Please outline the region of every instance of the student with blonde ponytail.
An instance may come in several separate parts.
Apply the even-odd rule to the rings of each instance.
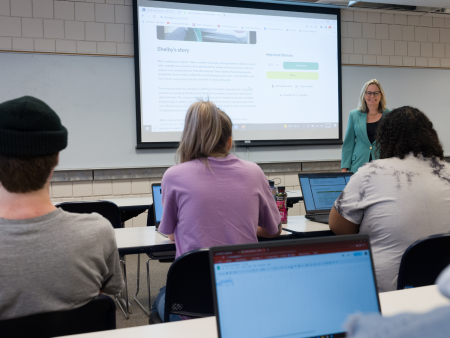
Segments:
[[[212,102],[199,101],[191,105],[186,114],[184,128],[177,154],[177,164],[166,171],[162,180],[162,192],[163,214],[159,230],[176,242],[176,257],[192,250],[215,246],[256,242],[258,237],[277,237],[281,232],[280,216],[267,180],[262,171],[256,164],[241,160],[229,153],[232,147],[232,120]],[[157,311],[163,319],[165,286],[160,292],[151,311]],[[171,321],[180,319],[180,317],[171,315]]]

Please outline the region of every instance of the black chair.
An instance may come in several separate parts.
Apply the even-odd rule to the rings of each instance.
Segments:
[[[176,253],[173,249],[174,245],[170,244],[168,245],[159,245],[153,249],[149,252],[146,252],[148,258],[146,262],[147,282],[148,302],[149,310],[147,310],[143,304],[139,301],[137,297],[139,292],[140,272],[140,254],[138,255],[137,272],[137,285],[135,294],[134,299],[139,306],[144,312],[149,317],[152,304],[151,305],[150,275],[149,266],[150,260],[157,260],[162,263],[170,263],[174,262]],[[154,211],[152,207],[148,211],[147,222],[147,226],[155,226],[154,215]]]
[[[96,212],[104,217],[109,220],[113,228],[123,228],[123,224],[121,222],[121,215],[118,206],[114,203],[107,201],[75,201],[73,202],[64,202],[57,205],[56,206],[68,212],[75,213],[88,213],[88,214]]]
[[[402,257],[399,270],[397,286],[397,290],[424,286],[433,285],[439,275],[450,263],[450,234],[439,234],[420,239],[409,246]]]
[[[118,229],[123,228],[123,224],[121,221],[121,214],[117,205],[112,202],[98,200],[100,201],[82,201],[64,202],[55,206],[62,209],[65,211],[73,213],[89,214],[94,212],[99,214],[109,220],[113,228]],[[124,256],[120,256],[120,261],[122,264],[123,273],[125,285],[125,300],[116,296],[115,298],[119,307],[127,319],[130,312],[130,305],[128,299],[127,284],[126,269],[126,265]]]
[[[105,295],[99,295],[85,305],[73,310],[52,312],[37,314],[24,317],[0,321],[0,337],[5,338],[13,337],[28,338],[42,338],[71,335],[108,330],[116,329],[116,308],[113,300],[109,297]]]
[[[209,249],[201,249],[188,252],[177,258],[171,266],[168,272],[166,285],[165,304],[164,322],[170,322],[170,314],[174,314],[200,318],[214,316],[214,311],[212,285],[209,258]],[[161,323],[162,321],[157,311],[152,311],[150,317],[149,323],[154,324]]]

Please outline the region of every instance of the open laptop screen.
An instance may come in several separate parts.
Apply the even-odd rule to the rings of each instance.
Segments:
[[[157,224],[158,226],[161,221],[162,216],[163,212],[162,199],[161,185],[160,184],[158,185],[154,184],[153,186],[152,184],[152,189],[153,201],[155,218],[156,226]]]
[[[344,240],[340,238],[290,241],[269,244],[263,243],[254,245],[211,248],[211,254],[216,301],[216,312],[219,336],[223,338],[240,337],[252,338],[261,337],[271,338],[280,337],[344,337],[343,324],[350,314],[358,313],[380,312],[379,304],[369,245],[368,236],[346,236]]]
[[[338,197],[349,181],[352,173],[336,173],[334,174],[331,173],[327,174],[299,174],[299,178],[306,210],[308,213],[316,211],[329,211]]]

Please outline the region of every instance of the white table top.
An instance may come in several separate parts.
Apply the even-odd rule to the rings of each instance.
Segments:
[[[393,316],[403,312],[418,313],[428,312],[433,309],[450,304],[450,300],[442,295],[439,291],[436,285],[429,286],[381,293],[379,295],[383,316]]]
[[[329,225],[327,224],[320,223],[311,221],[306,219],[305,216],[289,216],[288,214],[288,223],[283,225],[283,228],[298,232],[324,231],[329,230],[330,230]]]
[[[177,322],[151,325],[92,333],[65,337],[92,338],[126,338],[131,337],[138,338],[142,337],[149,338],[155,337],[162,338],[173,338],[177,337],[190,338],[217,338],[216,317],[207,318],[181,321]],[[450,304],[449,300],[441,295],[438,291],[436,286],[425,287],[388,292],[380,294],[380,300],[382,311],[384,316],[389,316],[404,312],[426,312],[438,307]]]
[[[286,191],[288,198],[291,197],[303,197],[302,195],[302,191],[300,190],[288,190],[290,191]]]
[[[101,199],[104,200],[109,201],[115,203],[118,207],[139,206],[147,206],[152,205],[153,201],[152,197],[136,197],[132,198],[125,198]],[[64,202],[55,201],[51,202],[55,205],[59,204]],[[81,198],[80,201],[82,201]]]
[[[115,229],[116,238],[118,249],[125,249],[143,247],[150,247],[159,245],[172,244],[174,243],[167,238],[156,232],[154,225],[148,227],[140,227]],[[306,220],[304,216],[289,216],[287,224],[283,225],[284,228],[299,232],[304,232],[330,230],[327,224],[318,223]],[[283,230],[282,235],[288,235],[292,233],[284,231]]]
[[[135,206],[148,206],[153,204],[153,198],[151,197],[136,197],[132,198],[128,198],[108,199],[106,200],[115,203],[118,207]]]
[[[135,247],[152,246],[168,244],[174,244],[174,242],[165,237],[160,234],[155,230],[155,226],[149,226],[147,227],[138,227],[128,228],[114,229],[116,236],[116,238],[118,249],[132,248]]]

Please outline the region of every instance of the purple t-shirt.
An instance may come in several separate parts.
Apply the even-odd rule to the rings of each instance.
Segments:
[[[195,160],[176,165],[167,170],[162,180],[162,195],[163,213],[159,231],[165,234],[175,234],[176,249],[176,257],[192,250],[217,246],[257,242],[257,226],[264,228],[270,234],[277,234],[280,221],[280,215],[269,186],[268,181],[261,170],[256,164],[241,160],[233,155],[229,155],[225,158],[208,157],[210,169],[200,160]]]

